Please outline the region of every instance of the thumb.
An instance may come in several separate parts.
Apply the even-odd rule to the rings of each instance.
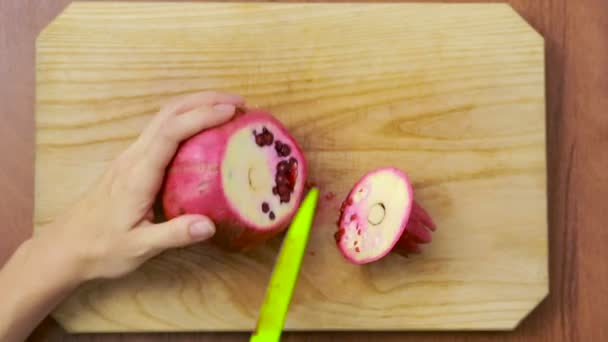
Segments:
[[[211,238],[215,233],[215,226],[209,218],[201,215],[182,215],[166,222],[152,225],[142,229],[136,229],[131,231],[137,235],[136,239],[149,250],[156,251],[185,246]]]

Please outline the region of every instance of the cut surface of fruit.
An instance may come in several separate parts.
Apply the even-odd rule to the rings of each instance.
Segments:
[[[413,194],[411,186],[406,174],[395,168],[384,168],[369,173],[362,178],[354,187],[349,194],[341,209],[341,214],[338,224],[338,232],[336,236],[338,247],[346,258],[355,263],[365,263],[375,261],[389,253],[400,237],[408,221],[413,199]]]
[[[281,196],[273,195],[272,190],[276,183],[277,165],[283,161],[273,148],[265,146],[261,148],[252,142],[251,127],[247,126],[234,133],[227,145],[224,159],[221,166],[222,174],[222,183],[225,194],[234,211],[240,213],[245,221],[249,221],[252,225],[267,229],[267,225],[272,224],[276,218],[281,218],[293,211],[297,201],[285,201],[281,204]],[[263,203],[267,203],[276,216],[274,220],[260,208]],[[277,132],[280,130],[271,123],[265,123],[264,128],[271,132]],[[293,190],[300,192],[303,183],[297,181],[299,189],[288,189],[286,193],[290,198]],[[253,125],[254,130],[259,125]]]
[[[269,113],[253,109],[237,116],[227,123],[204,131],[190,138],[181,145],[167,171],[162,197],[164,212],[168,219],[183,214],[202,214],[210,217],[217,225],[214,242],[227,249],[238,250],[258,244],[285,229],[296,210],[303,195],[307,172],[307,164],[300,146],[281,123]],[[275,148],[275,141],[281,141],[280,149]]]
[[[429,243],[431,239],[430,232],[426,229],[435,230],[435,225],[430,216],[421,206],[414,201],[414,193],[408,177],[403,171],[392,167],[387,167],[372,171],[362,177],[349,193],[340,210],[340,217],[338,221],[338,230],[334,235],[338,248],[346,259],[355,264],[363,264],[375,261],[385,256],[392,251],[405,255],[420,252],[418,243]]]

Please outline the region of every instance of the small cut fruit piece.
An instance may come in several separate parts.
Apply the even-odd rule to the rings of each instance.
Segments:
[[[427,243],[431,241],[431,236],[427,228],[434,230],[435,226],[427,212],[415,202],[413,190],[408,177],[403,171],[392,167],[388,167],[375,170],[366,174],[358,181],[342,204],[338,226],[338,230],[335,235],[336,242],[340,251],[346,259],[355,264],[365,264],[381,259],[393,250],[402,254],[415,253],[419,251],[418,243]]]

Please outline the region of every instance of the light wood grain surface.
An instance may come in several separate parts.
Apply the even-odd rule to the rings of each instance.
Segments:
[[[286,330],[392,330],[513,329],[548,293],[544,60],[542,37],[507,5],[385,4],[173,4],[75,3],[41,33],[37,41],[35,225],[40,226],[73,203],[117,154],[133,141],[159,105],[170,97],[204,89],[225,89],[243,94],[251,105],[273,110],[302,144],[311,167],[310,179],[324,191],[338,194],[336,200],[322,201],[286,325]],[[167,252],[124,279],[91,283],[79,289],[53,315],[68,331],[252,331],[280,240],[276,238],[265,246],[245,254],[228,254],[206,245]],[[332,239],[340,201],[363,172],[389,164],[410,172],[418,200],[433,214],[440,229],[422,255],[406,259],[397,255],[363,267],[350,265],[339,254]]]
[[[605,200],[608,190],[608,180],[604,171],[608,166],[606,133],[608,104],[608,42],[605,38],[608,31],[608,2],[601,0],[568,1],[564,0],[509,0],[515,9],[545,37],[547,121],[550,274],[550,294],[513,332],[451,332],[447,333],[391,332],[286,332],[284,341],[414,341],[418,342],[525,341],[608,341],[608,329],[604,321],[608,312],[608,297],[604,295],[608,284],[608,270],[600,260],[608,258],[605,242],[608,238],[608,231],[602,227],[608,219]],[[32,227],[34,151],[34,97],[35,89],[34,40],[39,31],[55,17],[70,1],[0,0],[0,188],[0,220],[0,263],[4,262],[20,243],[31,234]],[[188,333],[68,334],[50,317],[40,325],[29,340],[50,342],[149,341],[247,341],[248,333]]]

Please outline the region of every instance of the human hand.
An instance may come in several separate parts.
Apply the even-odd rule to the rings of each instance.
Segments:
[[[202,215],[184,215],[163,223],[153,224],[151,220],[152,206],[161,186],[166,169],[177,149],[180,142],[206,128],[228,121],[235,114],[235,107],[244,104],[239,95],[213,92],[203,92],[175,99],[163,107],[133,144],[115,159],[100,179],[81,199],[76,205],[40,233],[36,238],[54,246],[53,250],[66,254],[76,277],[81,281],[97,278],[116,278],[132,271],[148,259],[168,248],[184,246],[210,238],[216,232],[212,221]]]

